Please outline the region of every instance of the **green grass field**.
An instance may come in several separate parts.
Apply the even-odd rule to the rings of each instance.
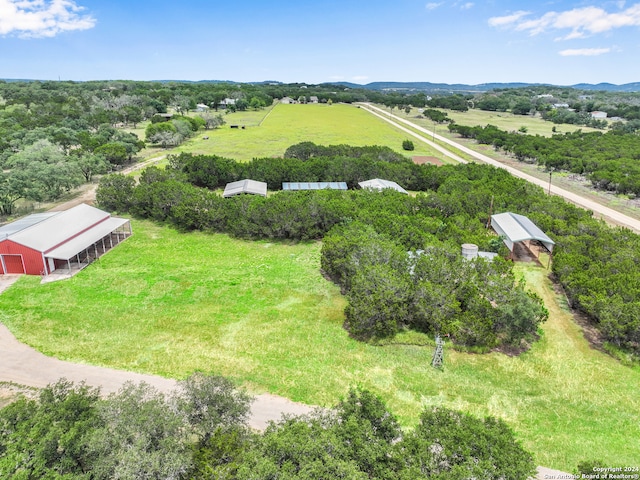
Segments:
[[[402,141],[408,138],[406,134],[352,105],[332,104],[276,104],[264,119],[259,127],[247,123],[245,129],[231,129],[230,124],[243,125],[242,116],[247,112],[240,112],[224,116],[227,124],[219,129],[200,134],[179,147],[175,150],[198,154],[214,154],[242,161],[247,161],[257,157],[275,157],[282,156],[288,147],[299,142],[310,141],[321,145],[346,144],[359,146],[368,145],[380,145],[389,147],[408,156],[419,155],[429,155],[441,157],[440,153],[419,142],[414,141],[416,149],[412,152],[402,151]],[[209,140],[204,140],[203,136],[209,136]],[[252,112],[258,114],[262,112]]]
[[[383,396],[404,425],[411,426],[424,406],[443,405],[479,415],[493,415],[508,421],[519,438],[535,455],[538,464],[570,471],[583,459],[600,459],[610,466],[637,465],[640,454],[638,413],[640,409],[640,370],[624,366],[588,346],[562,298],[554,294],[545,269],[531,265],[518,265],[516,269],[543,298],[551,313],[540,341],[527,353],[513,358],[502,354],[472,355],[445,349],[445,370],[439,371],[429,367],[433,350],[427,338],[417,334],[401,336],[395,344],[376,347],[349,339],[342,327],[345,302],[334,285],[326,281],[319,272],[320,243],[296,244],[240,241],[224,235],[184,234],[149,222],[133,221],[134,236],[70,280],[40,286],[38,277],[25,277],[0,296],[0,319],[18,338],[45,353],[64,359],[181,378],[196,370],[229,376],[256,393],[266,391],[310,404],[331,405],[353,385],[363,386]]]

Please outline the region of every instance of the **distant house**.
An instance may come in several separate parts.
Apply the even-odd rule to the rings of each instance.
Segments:
[[[607,117],[607,112],[599,111],[595,111],[591,112],[591,117],[595,119],[606,119]]]
[[[285,104],[293,104],[297,102],[293,99],[294,98],[289,97],[283,97],[280,101],[280,103]]]
[[[307,103],[312,103],[317,104],[318,102],[319,101],[317,96],[310,96],[309,98],[309,102]]]
[[[565,103],[555,103],[554,105],[553,103],[553,108],[557,108],[555,109],[562,108],[569,108],[569,104]]]
[[[236,103],[236,99],[230,98],[226,98],[218,103],[218,107],[223,108],[227,108],[228,106],[235,105]]]
[[[200,103],[201,104],[197,104],[196,108],[196,112],[205,112],[209,110],[210,108],[210,107],[204,104]]]

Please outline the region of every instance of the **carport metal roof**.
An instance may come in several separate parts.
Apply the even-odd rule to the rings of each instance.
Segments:
[[[392,189],[397,191],[401,193],[408,194],[408,192],[394,181],[385,180],[376,178],[377,179],[366,180],[368,181],[359,182],[359,186],[364,189],[367,188],[380,190],[387,189]]]
[[[129,219],[115,218],[110,218],[91,229],[83,233],[45,254],[45,258],[51,258],[61,260],[68,260],[72,258],[80,252],[90,247],[119,228],[129,223]]]
[[[309,190],[334,189],[335,190],[347,190],[348,188],[346,182],[283,182],[282,189],[286,191]]]
[[[513,243],[529,240],[535,240],[539,241],[551,252],[555,243],[538,227],[527,217],[510,212],[496,214],[491,216],[491,225],[498,234],[504,238],[509,250],[513,250]]]
[[[254,194],[263,196],[267,196],[267,183],[248,179],[238,181],[229,183],[225,186],[223,197],[229,197],[244,193],[247,194]]]

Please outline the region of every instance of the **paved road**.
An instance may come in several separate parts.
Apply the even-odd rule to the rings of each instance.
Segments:
[[[428,137],[435,138],[439,141],[448,144],[480,161],[508,171],[515,176],[526,180],[543,188],[545,192],[549,190],[548,182],[529,175],[509,166],[503,164],[487,156],[474,151],[463,145],[430,131],[403,118],[390,114],[384,110],[370,104],[359,104],[366,110],[380,117],[404,131],[409,133],[432,146],[436,145],[433,141],[408,130],[400,124],[404,124],[427,135]],[[557,186],[551,184],[551,193],[562,197],[574,204],[591,211],[602,217],[613,224],[623,226],[640,233],[640,221],[630,217],[603,205]]]

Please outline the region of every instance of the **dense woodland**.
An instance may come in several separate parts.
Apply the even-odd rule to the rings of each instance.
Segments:
[[[489,265],[481,260],[471,264],[462,263],[459,255],[461,243],[475,243],[483,250],[506,253],[501,240],[486,227],[493,197],[493,212],[510,211],[527,215],[556,241],[552,271],[574,307],[588,315],[612,348],[640,355],[640,273],[636,266],[640,253],[640,237],[625,229],[611,228],[590,214],[496,168],[474,164],[441,167],[419,166],[382,148],[361,148],[354,158],[345,156],[324,157],[302,154],[303,159],[256,159],[245,164],[218,157],[183,155],[172,158],[168,169],[146,169],[137,185],[131,178],[115,175],[104,177],[97,192],[97,200],[104,208],[169,223],[183,230],[194,229],[225,233],[244,238],[273,238],[294,241],[325,238],[321,265],[328,275],[341,286],[349,299],[345,327],[357,338],[372,339],[391,337],[406,327],[425,332],[449,334],[453,343],[482,351],[500,345],[524,345],[534,339],[539,325],[548,315],[539,300],[514,279],[506,262],[500,259]],[[227,182],[248,177],[266,182],[276,190],[282,181],[347,181],[350,185],[378,175],[424,193],[412,197],[393,192],[349,191],[281,192],[264,197],[243,196],[225,199],[216,191]],[[319,147],[319,152],[340,154],[352,147]],[[291,147],[289,153],[314,151],[308,143]]]
[[[418,425],[412,431],[402,431],[396,418],[379,398],[366,390],[353,389],[331,409],[319,409],[308,415],[287,417],[271,423],[263,433],[252,431],[247,425],[252,398],[224,378],[197,374],[179,383],[176,391],[166,395],[145,384],[127,384],[117,393],[101,399],[98,390],[62,380],[42,390],[36,399],[21,399],[0,410],[0,476],[4,479],[155,479],[298,480],[354,479],[407,480],[424,479],[463,480],[467,478],[521,480],[536,472],[532,456],[519,445],[509,427],[502,421],[489,417],[482,420],[440,407],[428,408],[422,412]]]

